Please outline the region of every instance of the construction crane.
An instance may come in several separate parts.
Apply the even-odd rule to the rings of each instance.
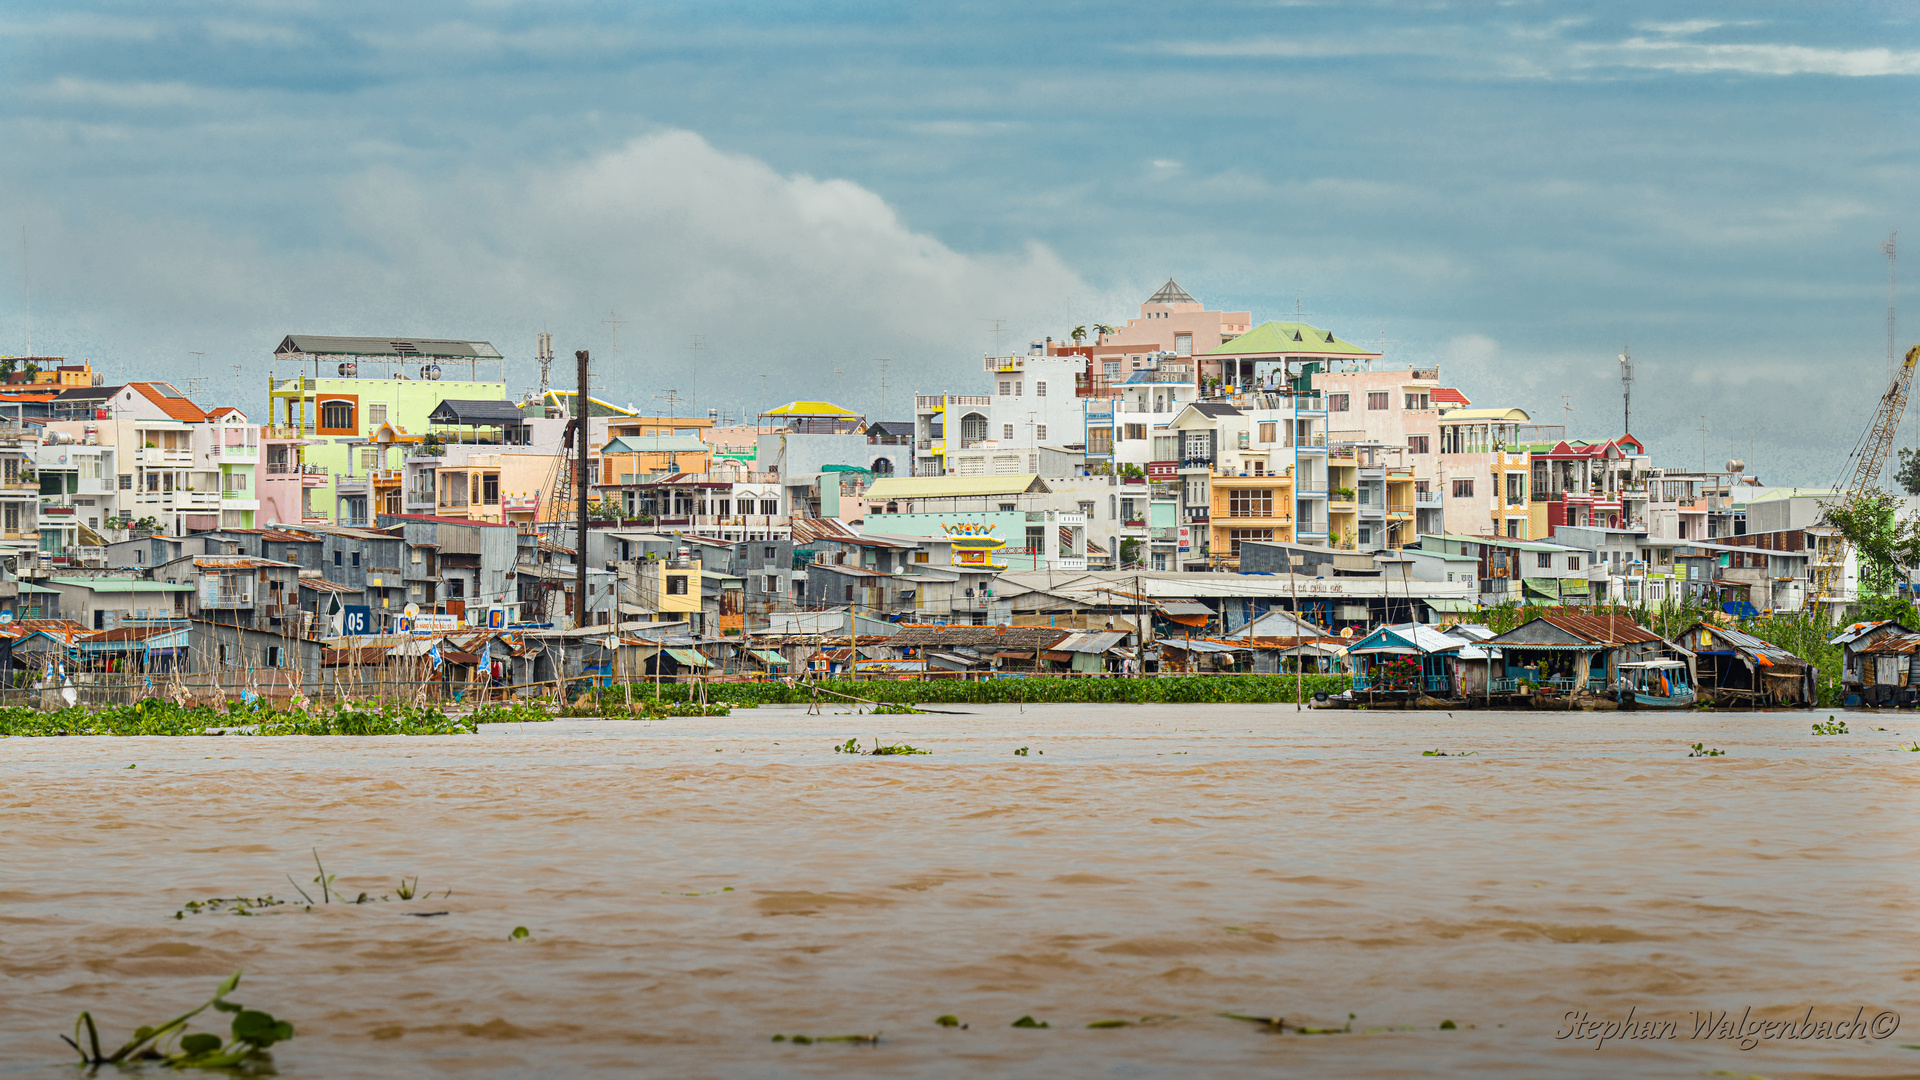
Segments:
[[[1878,486],[1882,471],[1904,414],[1916,365],[1920,360],[1920,344],[1907,351],[1903,361],[1895,371],[1889,388],[1885,391],[1872,421],[1854,452],[1854,474],[1837,506],[1851,509],[1865,500]],[[1816,550],[1816,578],[1810,610],[1818,610],[1820,604],[1839,600],[1839,585],[1845,561],[1851,546],[1846,537],[1836,533],[1826,545],[1825,553]]]

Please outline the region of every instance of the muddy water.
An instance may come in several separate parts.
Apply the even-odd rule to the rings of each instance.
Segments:
[[[225,973],[246,969],[240,999],[294,1020],[299,1035],[274,1053],[287,1077],[636,1075],[688,1077],[833,1076],[1686,1076],[1723,1069],[1774,1077],[1920,1074],[1920,965],[1919,754],[1893,751],[1920,734],[1920,719],[1880,720],[1895,731],[1816,739],[1808,716],[1312,713],[1284,707],[1049,707],[906,717],[812,716],[769,708],[722,719],[501,726],[460,738],[0,740],[0,1076],[71,1076],[55,1036],[88,1007],[116,1033],[201,1000]],[[1695,1012],[1750,1009],[1769,1017],[1903,1016],[1893,1037],[1852,1041],[1694,1039]],[[173,919],[186,900],[313,890],[312,847],[348,895],[390,893],[397,877],[417,875],[432,899]],[[1675,1020],[1677,1038],[1604,1043],[1571,1034],[1567,1013],[1618,1020]],[[1225,1010],[1356,1029],[1340,1036],[1276,1036],[1214,1014]],[[875,735],[933,749],[925,758],[847,758],[829,745]],[[769,1041],[774,1033],[884,1033],[878,1047]],[[1119,1030],[1087,1030],[1089,1021],[1170,1017]],[[1727,750],[1724,758],[1688,760],[1692,741]],[[1009,1028],[1027,1014],[1050,1029]]]

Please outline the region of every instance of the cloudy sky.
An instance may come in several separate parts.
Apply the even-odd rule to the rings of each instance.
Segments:
[[[976,391],[981,353],[1084,323],[1121,321],[1170,274],[1209,305],[1277,317],[1293,311],[1406,362],[1436,363],[1479,404],[1515,404],[1591,437],[1618,432],[1617,353],[1629,345],[1638,361],[1634,428],[1673,464],[1695,465],[1733,449],[1771,481],[1830,482],[1885,382],[1886,234],[1903,227],[1920,255],[1920,9],[1909,3],[1697,3],[1525,3],[663,3],[13,2],[0,9],[0,354],[25,351],[29,271],[34,351],[94,358],[112,377],[206,377],[210,398],[258,408],[273,345],[287,332],[477,337],[502,348],[515,389],[530,384],[535,333],[610,360],[608,397],[649,407],[661,393],[737,411],[805,394],[901,415],[913,390]]]

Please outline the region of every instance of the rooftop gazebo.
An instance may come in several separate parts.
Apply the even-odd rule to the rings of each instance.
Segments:
[[[442,437],[454,442],[486,444],[526,445],[531,443],[531,430],[526,417],[512,401],[446,399],[441,401],[429,416],[429,422]]]

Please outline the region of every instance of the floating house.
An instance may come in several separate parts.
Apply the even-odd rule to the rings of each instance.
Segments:
[[[1455,656],[1470,640],[1418,623],[1381,626],[1348,648],[1347,653],[1356,670],[1353,686],[1355,690],[1421,692],[1443,696],[1453,696]],[[1395,661],[1418,663],[1417,676],[1409,664]]]
[[[1711,694],[1716,704],[1817,704],[1817,669],[1807,661],[1785,649],[1738,630],[1703,622],[1694,624],[1676,638],[1676,643],[1694,654],[1699,688]]]
[[[1606,694],[1620,677],[1619,664],[1675,658],[1691,661],[1691,654],[1626,617],[1615,615],[1542,615],[1506,633],[1486,640],[1482,647],[1498,649],[1503,653],[1504,675],[1490,679],[1491,693],[1514,693],[1522,680],[1534,687],[1568,693],[1583,690]]]

